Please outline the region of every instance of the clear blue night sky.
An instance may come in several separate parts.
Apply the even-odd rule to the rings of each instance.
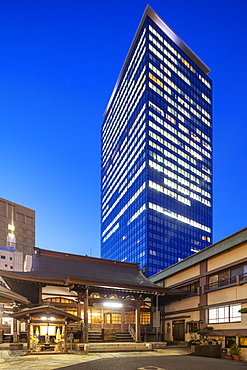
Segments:
[[[1,176],[0,197],[10,200],[36,210],[36,245],[41,248],[100,256],[100,130],[105,108],[141,18],[146,6],[146,0],[87,1],[83,0],[1,0],[0,5],[0,112],[1,121],[0,170]],[[212,70],[210,74],[214,85],[214,243],[246,226],[247,198],[246,192],[247,174],[246,150],[247,132],[247,48],[246,44],[247,30],[247,0],[209,0],[205,2],[197,0],[183,1],[152,0],[149,4]]]

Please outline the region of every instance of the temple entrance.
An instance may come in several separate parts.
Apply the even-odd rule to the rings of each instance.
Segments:
[[[176,341],[184,341],[184,337],[185,331],[184,327],[185,323],[185,320],[177,320],[172,322],[173,330],[173,340]]]

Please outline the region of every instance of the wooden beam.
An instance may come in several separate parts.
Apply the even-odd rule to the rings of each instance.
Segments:
[[[88,288],[85,289],[84,300],[84,323],[83,327],[84,331],[84,343],[88,343]]]

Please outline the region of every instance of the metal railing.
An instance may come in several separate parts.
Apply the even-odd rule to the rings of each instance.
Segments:
[[[247,283],[247,273],[242,273],[244,274],[239,275],[239,278],[240,282],[246,281]]]
[[[237,277],[235,276],[236,277],[232,277],[218,280],[218,281],[208,284],[204,286],[204,290],[209,290],[217,288],[228,285],[233,284],[237,282]]]

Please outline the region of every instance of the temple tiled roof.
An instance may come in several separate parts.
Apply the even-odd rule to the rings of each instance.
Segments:
[[[9,283],[9,278],[48,283],[53,282],[60,285],[77,284],[126,288],[127,289],[131,288],[143,290],[160,290],[161,288],[148,280],[140,270],[138,264],[101,259],[85,256],[81,256],[51,251],[35,248],[35,253],[33,257],[33,262],[31,272],[11,272],[1,271],[0,275],[7,278]]]

